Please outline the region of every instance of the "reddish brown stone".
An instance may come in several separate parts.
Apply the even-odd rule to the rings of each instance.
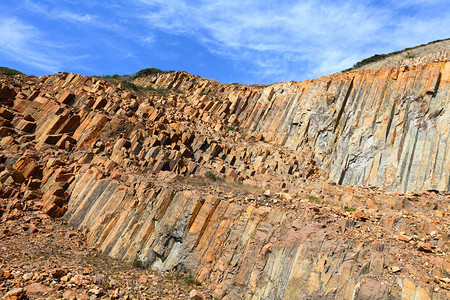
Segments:
[[[58,99],[59,104],[60,103],[67,104],[71,104],[73,103],[75,99],[75,95],[71,93],[68,91],[67,91],[61,95]]]
[[[35,128],[36,124],[35,122],[25,121],[27,120],[21,120],[17,126],[15,127],[18,129],[25,132],[30,132]]]

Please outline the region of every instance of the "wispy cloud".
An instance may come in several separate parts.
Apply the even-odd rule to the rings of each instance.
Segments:
[[[429,40],[429,29],[439,22],[447,24],[445,20],[426,21],[428,16],[416,16],[412,19],[388,8],[364,5],[362,1],[331,1],[321,2],[309,0],[305,1],[251,1],[223,0],[211,2],[207,1],[197,3],[181,0],[140,0],[142,15],[147,21],[148,26],[174,34],[189,34],[194,36],[213,52],[228,55],[236,59],[247,59],[253,57],[253,61],[260,70],[261,79],[266,80],[275,73],[280,80],[288,79],[286,75],[304,78],[304,76],[319,76],[348,67],[357,60],[372,54],[373,49],[386,50],[394,50],[417,41]],[[411,5],[417,6],[426,5],[426,1],[416,0]],[[293,63],[298,65],[297,72],[292,71]]]
[[[333,73],[349,67],[357,61],[377,53],[386,53],[438,39],[450,37],[450,11],[438,0],[359,1],[355,0],[268,0],[263,2],[258,0],[239,1],[235,0],[198,1],[178,0],[139,0],[132,2],[95,0],[87,1],[63,0],[45,0],[39,1],[17,0],[17,5],[0,4],[0,11],[8,11],[8,16],[0,19],[0,51],[25,63],[49,71],[59,71],[64,67],[76,65],[78,69],[96,68],[102,66],[109,70],[122,71],[114,65],[119,61],[128,68],[175,61],[181,64],[186,57],[190,65],[203,66],[201,70],[211,70],[206,65],[218,61],[224,66],[236,66],[235,74],[243,74],[239,80],[246,83],[265,83],[288,80],[301,80]],[[92,64],[82,63],[87,56]],[[202,60],[202,56],[207,58],[206,62]]]
[[[144,46],[147,45],[151,44],[155,42],[155,37],[152,33],[148,34],[144,37],[141,38],[142,43]]]
[[[48,53],[38,46],[38,41],[43,42],[42,35],[39,30],[32,26],[12,18],[8,18],[3,16],[0,20],[0,50],[5,56],[13,58],[21,62],[44,70],[50,72],[57,72],[60,66],[57,60],[44,53]]]
[[[16,19],[3,16],[0,16],[0,53],[5,57],[23,64],[45,72],[49,74],[56,73],[70,67],[75,67],[81,70],[88,70],[89,68],[83,65],[82,61],[90,56],[87,54],[70,54],[70,50],[74,45],[67,44],[60,40],[56,41],[37,28],[31,25]]]
[[[100,19],[98,15],[85,12],[73,11],[69,9],[69,7],[62,5],[60,1],[56,2],[50,1],[51,3],[49,5],[45,5],[45,3],[36,3],[29,0],[25,0],[21,8],[30,12],[34,14],[38,14],[44,17],[49,19],[60,20],[67,22],[75,23],[81,25],[86,25],[100,28],[104,29],[115,30],[119,28],[116,24],[109,22],[104,21]],[[71,3],[70,1],[67,2]]]
[[[94,23],[94,22],[97,18],[97,16],[88,14],[77,14],[67,11],[54,11],[55,16],[60,19],[65,19],[65,20],[77,22],[82,23]]]

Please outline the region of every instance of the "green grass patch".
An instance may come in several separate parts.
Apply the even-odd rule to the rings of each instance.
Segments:
[[[162,87],[160,87],[156,89],[156,93],[157,92],[161,94],[167,94],[169,91],[169,89]]]
[[[169,93],[170,90],[166,88],[162,87],[155,88],[151,86],[147,86],[146,88],[145,86],[145,90],[157,92],[158,93],[164,95],[168,93]]]
[[[205,177],[213,181],[217,181],[221,178],[219,177],[212,172],[210,171],[205,172]]]
[[[312,195],[310,195],[309,194],[308,199],[313,202],[321,204],[319,203],[321,203],[320,200],[316,197]]]
[[[183,279],[186,284],[191,285],[197,286],[201,286],[202,284],[191,275],[184,277]]]
[[[312,195],[309,195],[307,198],[312,202],[317,203],[315,204],[330,206],[339,207],[348,212],[352,212],[357,210],[356,209],[355,207],[344,206],[338,203],[336,203],[332,201],[325,200],[321,200],[316,197]]]

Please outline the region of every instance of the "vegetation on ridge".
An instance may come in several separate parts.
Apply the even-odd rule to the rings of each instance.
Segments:
[[[94,77],[106,80],[110,82],[111,84],[116,85],[120,84],[133,90],[137,92],[138,91],[144,89],[157,92],[161,94],[167,94],[168,90],[162,87],[157,89],[150,86],[146,88],[141,87],[134,84],[132,82],[134,79],[158,74],[162,74],[174,72],[175,71],[165,71],[155,68],[147,68],[141,70],[134,74],[130,75],[117,75],[119,74],[110,75],[92,76]]]
[[[391,56],[403,53],[407,51],[419,48],[424,46],[433,44],[444,41],[450,40],[450,39],[441,39],[424,44],[417,46],[406,48],[402,50],[393,52],[386,54],[376,54],[370,57],[356,63],[350,68],[340,71],[343,72],[348,72],[354,70],[371,63],[376,62]]]
[[[149,76],[157,74],[162,74],[174,72],[175,71],[166,71],[155,68],[145,68],[131,75],[125,74],[126,75],[121,75],[115,74],[111,76],[112,75],[93,76],[95,77],[103,79],[110,79],[121,80],[130,81],[137,78]]]
[[[147,69],[143,69],[134,74],[133,75],[133,79],[144,77],[157,74],[161,74],[173,72],[175,71],[165,71],[155,68],[145,68]]]
[[[6,67],[0,67],[0,75],[23,75],[23,73],[17,70]]]

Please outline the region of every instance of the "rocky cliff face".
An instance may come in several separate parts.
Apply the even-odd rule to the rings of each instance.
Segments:
[[[332,75],[299,83],[289,82],[263,87],[247,87],[243,90],[230,90],[209,82],[199,83],[194,90],[197,95],[204,94],[205,99],[220,99],[224,104],[206,107],[208,112],[227,118],[229,126],[237,126],[248,133],[255,132],[261,133],[268,141],[294,150],[309,145],[319,165],[328,172],[328,179],[339,184],[366,186],[376,186],[388,191],[417,191],[429,189],[450,190],[450,140],[448,134],[448,127],[450,123],[450,98],[449,93],[450,65],[447,61],[425,65],[371,70]],[[136,83],[146,86],[171,87],[192,90],[192,78],[182,74],[169,74],[158,78],[137,80]]]
[[[27,211],[42,211],[53,217],[60,217],[85,234],[89,245],[115,258],[140,261],[148,267],[184,270],[213,289],[212,297],[228,299],[445,299],[450,297],[449,226],[449,108],[450,64],[445,61],[424,65],[336,74],[299,83],[289,82],[265,86],[224,85],[182,72],[163,74],[135,80],[134,85],[147,88],[135,91],[94,78],[71,74],[62,74],[39,78],[20,76],[0,78],[0,134],[1,138],[0,213],[3,222],[19,218]]]
[[[179,186],[148,187],[144,178],[133,178],[134,188],[110,179],[97,180],[98,174],[89,171],[75,182],[66,218],[70,225],[84,230],[90,243],[108,255],[127,260],[138,258],[148,266],[155,266],[162,270],[178,269],[191,271],[200,282],[210,282],[214,287],[213,297],[221,299],[392,299],[446,299],[450,294],[433,284],[434,278],[444,278],[449,275],[448,250],[448,217],[439,217],[441,212],[430,209],[435,206],[448,212],[448,197],[434,194],[418,194],[413,197],[396,194],[386,195],[370,191],[345,189],[334,186],[321,186],[319,193],[320,201],[306,197],[275,201],[266,205],[218,190],[198,191]],[[354,206],[365,209],[366,213],[358,212],[349,213]],[[404,209],[408,211],[407,215],[400,213]],[[290,208],[293,202],[296,209]]]

